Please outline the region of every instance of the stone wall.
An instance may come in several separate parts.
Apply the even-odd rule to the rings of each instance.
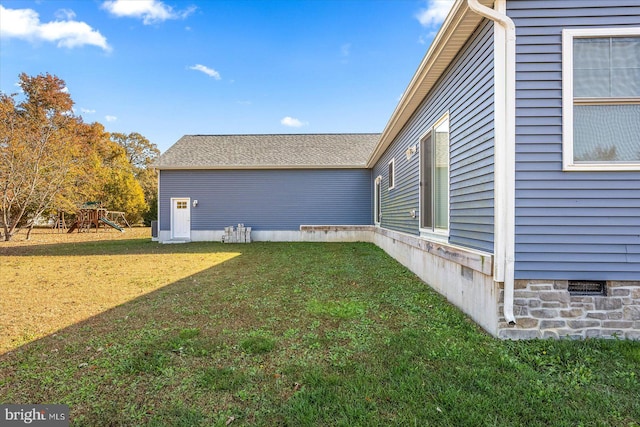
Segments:
[[[552,281],[516,280],[514,294],[514,312],[517,321],[515,326],[510,327],[501,316],[498,326],[500,338],[512,339],[555,338],[567,337],[580,339],[601,337],[603,338],[640,339],[640,282],[606,282],[606,296],[573,295],[568,292],[568,281]],[[501,295],[499,309],[502,317],[503,296]]]

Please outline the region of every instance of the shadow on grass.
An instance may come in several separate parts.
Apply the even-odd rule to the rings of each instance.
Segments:
[[[241,255],[182,279],[18,348],[0,356],[0,402],[52,402],[69,404],[75,425],[194,425],[203,420],[206,425],[225,423],[232,417],[249,419],[265,407],[267,424],[281,419],[278,408],[297,392],[293,385],[302,378],[310,362],[305,355],[312,351],[320,364],[329,356],[324,328],[340,324],[341,318],[331,318],[331,310],[322,310],[322,301],[330,297],[337,298],[346,291],[356,294],[368,282],[355,283],[351,265],[343,265],[344,250],[358,258],[375,261],[382,253],[371,245],[256,243],[249,245],[227,245],[212,243],[164,245],[136,240],[115,241],[17,248],[21,256],[86,256],[90,254],[207,253],[214,251],[238,251]],[[345,329],[336,340],[348,343],[352,338]],[[333,351],[344,362],[354,350],[345,349],[344,353]],[[314,312],[306,315],[312,297]]]
[[[193,243],[160,248],[171,251],[238,250],[242,255],[192,275],[0,356],[0,402],[27,403],[69,403],[73,425],[362,425],[633,425],[640,416],[640,404],[637,399],[640,343],[545,341],[511,343],[495,340],[373,244],[261,243],[237,246]],[[147,254],[146,242],[127,249]]]
[[[183,360],[193,360],[196,365],[227,346],[219,337],[222,333],[221,327],[211,323],[211,314],[230,309],[221,307],[229,300],[206,285],[213,280],[221,280],[232,285],[248,267],[239,256],[179,280],[0,355],[0,403],[60,402],[69,404],[76,425],[136,425],[140,423],[155,425],[190,425],[204,418],[202,414],[180,402],[166,396],[167,402],[159,403],[156,399],[164,393],[152,397],[153,404],[148,404],[151,382],[142,377],[158,378],[170,376]],[[13,248],[11,256],[83,256],[94,255],[228,253],[235,245],[204,243],[164,245],[132,239],[128,240],[33,246]],[[236,308],[230,310],[230,316],[242,317]],[[238,321],[235,326],[242,327],[243,321]]]
[[[117,240],[8,247],[10,253],[0,257],[0,270],[4,271],[0,279],[0,292],[3,296],[0,302],[0,353],[57,329],[71,324],[148,293],[203,270],[216,266],[240,255],[238,245],[225,245],[213,243],[201,243],[174,245],[160,245],[145,239]]]

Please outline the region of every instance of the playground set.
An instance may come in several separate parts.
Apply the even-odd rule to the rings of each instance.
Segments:
[[[79,210],[76,217],[76,221],[68,228],[67,233],[71,233],[76,230],[79,232],[88,232],[93,226],[97,231],[101,226],[113,228],[121,232],[125,232],[124,227],[131,228],[125,217],[125,213],[118,211],[111,211],[102,207],[99,202],[87,202]],[[60,211],[55,218],[54,224],[52,228],[57,229],[61,231],[67,229],[64,211]]]

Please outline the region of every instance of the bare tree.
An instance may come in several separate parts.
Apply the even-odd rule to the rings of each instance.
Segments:
[[[2,224],[5,240],[9,240],[22,227],[27,226],[31,229],[36,219],[46,210],[51,207],[55,199],[71,178],[76,141],[72,131],[77,120],[71,113],[72,101],[65,89],[64,81],[48,74],[30,77],[23,73],[20,77],[20,84],[25,96],[24,101],[15,104],[15,95],[0,95],[0,175]]]

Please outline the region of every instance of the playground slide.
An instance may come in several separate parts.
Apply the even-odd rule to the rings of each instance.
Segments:
[[[100,217],[99,220],[100,221],[121,232],[122,232],[126,231],[121,227],[120,226],[104,217]]]
[[[76,222],[78,221],[74,222],[70,228],[68,229],[67,233],[72,233],[78,226],[78,222]]]

